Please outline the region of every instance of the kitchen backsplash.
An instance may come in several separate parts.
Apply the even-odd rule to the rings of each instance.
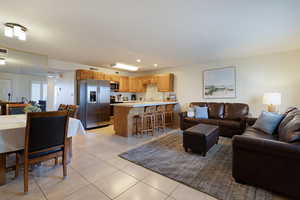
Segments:
[[[128,97],[128,100],[131,100],[131,96],[132,94],[136,94],[137,100],[143,99],[141,100],[144,101],[162,101],[166,100],[166,98],[170,96],[170,92],[158,92],[158,89],[156,85],[154,84],[149,84],[148,86],[147,84],[146,92],[142,93],[131,93],[115,92],[111,92],[111,96],[116,96],[121,94],[123,99],[123,97]]]
[[[144,93],[137,93],[137,97],[138,99],[142,98],[145,101],[162,101],[166,99],[169,95],[169,92],[158,92],[158,89],[156,85],[154,84],[149,84],[148,86],[147,84],[146,92]]]

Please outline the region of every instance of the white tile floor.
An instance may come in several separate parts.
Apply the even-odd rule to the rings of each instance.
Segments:
[[[125,138],[114,135],[112,126],[109,127],[92,130],[86,135],[73,137],[73,157],[72,161],[68,166],[68,177],[62,180],[62,167],[53,165],[54,161],[45,162],[39,167],[34,169],[30,177],[30,192],[24,196],[23,191],[23,179],[21,174],[17,180],[9,179],[5,186],[0,187],[0,200],[59,200],[63,199],[70,200],[108,200],[112,199],[121,200],[212,200],[213,198],[205,194],[176,182],[172,180],[146,169],[118,157],[119,154],[155,138],[151,137],[135,138]]]

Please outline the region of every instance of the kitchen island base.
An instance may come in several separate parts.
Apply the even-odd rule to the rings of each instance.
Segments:
[[[135,133],[134,118],[134,116],[138,115],[142,115],[146,106],[156,106],[160,105],[177,104],[176,102],[154,102],[156,103],[150,102],[152,103],[132,103],[114,104],[114,118],[113,122],[115,133],[116,134],[120,136],[127,137],[132,136],[133,133]]]

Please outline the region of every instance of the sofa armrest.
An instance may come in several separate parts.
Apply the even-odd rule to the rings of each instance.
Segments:
[[[180,124],[180,128],[181,130],[185,130],[186,128],[184,122],[184,118],[187,117],[187,112],[181,112],[180,114],[179,112]]]
[[[260,154],[266,154],[280,157],[287,157],[295,159],[300,159],[300,144],[298,143],[287,143],[274,140],[263,139],[259,138],[243,136],[244,135],[240,136],[236,135],[238,136],[234,136],[232,143],[233,145],[233,150],[236,151],[239,149],[244,149],[244,150],[256,152]]]
[[[247,117],[246,119],[245,117],[246,127],[253,126],[255,123],[257,119],[258,118],[252,117]]]
[[[250,116],[252,115],[246,115],[248,116],[243,116],[245,117],[241,118],[240,122],[241,124],[241,128],[244,132],[246,128],[250,126],[254,125],[254,124],[256,120],[257,119]]]
[[[181,119],[182,117],[182,119],[186,117],[187,117],[187,112],[180,112],[179,115]]]

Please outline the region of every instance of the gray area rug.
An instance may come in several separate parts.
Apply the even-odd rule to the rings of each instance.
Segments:
[[[219,144],[214,146],[208,153],[206,157],[203,157],[197,154],[188,153],[184,152],[182,145],[182,133],[174,133],[162,137],[156,140],[124,153],[119,156],[160,174],[175,180],[221,200],[277,200],[282,198],[262,189],[246,185],[236,183],[232,177],[232,154],[231,139],[220,137]]]

